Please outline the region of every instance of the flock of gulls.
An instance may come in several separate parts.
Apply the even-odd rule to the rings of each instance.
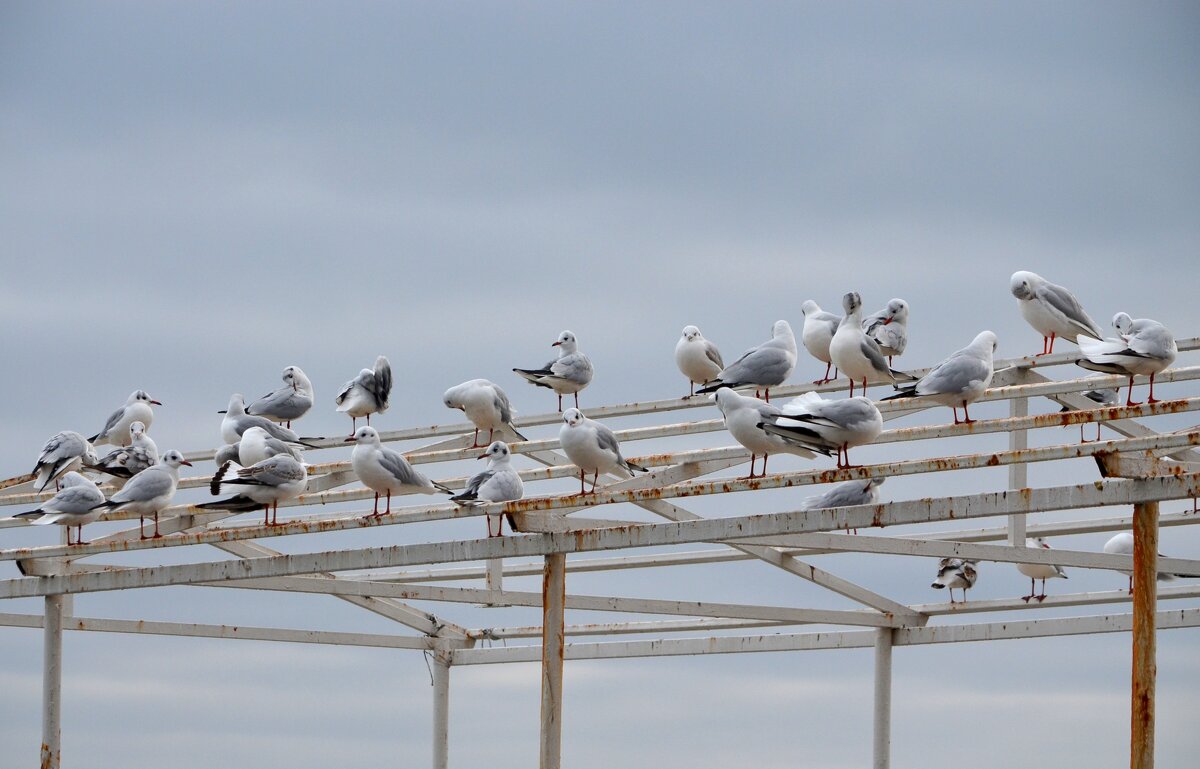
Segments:
[[[871,443],[882,433],[883,419],[875,403],[866,396],[869,383],[893,385],[894,392],[884,399],[921,399],[952,408],[954,424],[973,422],[967,409],[990,387],[997,336],[987,329],[919,378],[892,367],[907,347],[908,302],[894,298],[880,311],[864,317],[862,297],[852,292],[842,297],[843,316],[824,311],[812,300],[803,303],[802,346],[827,368],[818,385],[843,375],[849,379],[849,398],[828,400],[811,391],[779,406],[770,402],[770,390],[787,382],[797,364],[799,350],[793,329],[785,319],[774,323],[771,338],[726,365],[718,348],[693,324],[685,327],[675,349],[675,362],[689,382],[689,397],[710,392],[732,438],[752,453],[748,478],[763,476],[771,453],[835,457],[838,468],[850,467],[849,449]],[[83,544],[82,528],[109,510],[139,514],[141,537],[159,537],[158,515],[174,498],[181,466],[192,464],[176,449],[160,453],[149,433],[159,401],[137,389],[90,439],[75,431],[60,432],[46,442],[33,469],[33,483],[39,492],[54,484],[58,492],[36,510],[16,514],[32,523],[66,525],[68,545]],[[502,387],[486,379],[474,379],[448,389],[442,398],[446,407],[461,410],[475,426],[474,447],[486,446],[487,465],[457,494],[413,468],[402,454],[383,445],[369,418],[386,411],[393,381],[389,360],[382,356],[342,387],[335,399],[337,410],[351,417],[352,467],[358,479],[376,495],[372,516],[389,515],[392,494],[445,494],[462,506],[522,499],[524,489],[506,442],[492,439],[500,429],[524,439],[513,427],[514,411]],[[265,525],[274,525],[279,504],[303,494],[308,476],[302,450],[317,446],[291,428],[316,403],[312,383],[298,366],[288,366],[282,373],[283,386],[248,404],[240,394],[232,395],[219,427],[224,442],[209,489],[218,499],[197,506],[236,513],[263,510]],[[1107,339],[1071,291],[1024,270],[1011,276],[1011,288],[1024,318],[1043,338],[1042,355],[1052,353],[1056,339],[1064,338],[1079,345],[1081,368],[1129,377],[1128,405],[1133,405],[1133,377],[1149,375],[1148,402],[1153,403],[1154,376],[1172,364],[1178,351],[1172,334],[1159,322],[1117,313],[1112,322],[1117,335]],[[595,369],[571,331],[563,331],[553,343],[558,356],[539,368],[513,368],[518,377],[555,393],[563,421],[559,435],[561,448],[580,471],[580,495],[594,494],[601,474],[629,477],[646,469],[624,458],[614,431],[579,410],[579,393],[591,383]],[[876,503],[881,479],[848,481],[804,502],[805,509]],[[977,562],[948,557],[940,562],[933,588],[968,591],[977,582]],[[1068,577],[1058,565],[1021,564],[1016,568],[1032,582],[1028,601],[1045,599],[1045,580]],[[1122,532],[1105,544],[1105,553],[1132,553],[1132,535]],[[1118,390],[1094,390],[1085,395],[1099,404],[1118,404]],[[488,516],[488,536],[501,535],[500,516]],[[116,490],[106,499],[97,484],[107,480]],[[1050,548],[1041,538],[1027,541],[1029,547]],[[574,396],[574,407],[563,411],[564,395]],[[100,457],[95,447],[108,444],[115,448]],[[146,534],[145,518],[153,518],[153,533]]]

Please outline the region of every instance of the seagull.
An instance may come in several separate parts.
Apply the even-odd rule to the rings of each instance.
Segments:
[[[523,483],[518,473],[511,467],[510,450],[507,444],[501,441],[495,441],[477,459],[489,459],[487,468],[469,479],[465,489],[457,495],[451,497],[452,502],[465,506],[476,506],[494,502],[512,501],[521,499],[523,495]],[[488,537],[500,536],[502,532],[502,516],[488,514]],[[496,530],[493,535],[493,523]]]
[[[162,405],[159,401],[152,399],[150,395],[142,390],[137,390],[130,395],[125,404],[111,414],[102,430],[87,440],[99,445],[107,443],[118,446],[128,445],[130,423],[140,420],[148,431],[154,417],[152,405]]]
[[[224,510],[232,512],[246,512],[264,509],[264,526],[277,524],[277,510],[279,502],[296,498],[305,490],[307,483],[307,467],[287,454],[280,454],[263,460],[249,467],[244,467],[235,462],[227,462],[221,466],[210,482],[210,490],[213,495],[220,495],[222,486],[237,486],[240,492],[231,498],[196,505],[200,508]]]
[[[752,452],[750,472],[746,479],[754,478],[754,464],[758,455],[763,455],[762,478],[766,473],[767,456],[771,453],[789,453],[808,458],[814,458],[815,454],[808,449],[798,446],[779,436],[766,432],[761,426],[782,415],[782,411],[777,407],[758,399],[740,395],[728,387],[723,387],[717,390],[715,397],[716,404],[723,414],[725,426],[737,442]]]
[[[1075,363],[1086,369],[1100,372],[1127,376],[1129,380],[1129,389],[1126,406],[1141,405],[1132,401],[1133,382],[1135,375],[1149,375],[1150,381],[1149,397],[1146,402],[1152,404],[1159,401],[1153,397],[1154,376],[1174,363],[1178,350],[1174,337],[1168,329],[1159,322],[1148,319],[1133,320],[1123,312],[1114,317],[1114,327],[1126,329],[1119,339],[1092,340],[1085,338],[1078,341],[1083,357]]]
[[[795,337],[790,325],[786,320],[777,320],[774,325],[771,339],[747,351],[733,363],[722,370],[716,378],[697,391],[701,393],[714,392],[724,387],[733,388],[754,386],[756,397],[762,389],[768,404],[770,388],[784,383],[791,376],[797,361],[797,349]]]
[[[1104,388],[1091,390],[1081,393],[1081,395],[1101,407],[1108,406],[1117,406],[1119,402],[1119,388]],[[1101,426],[1100,422],[1096,422],[1097,441],[1101,440]],[[1084,439],[1084,424],[1080,424],[1081,443],[1089,442]],[[1075,410],[1069,406],[1064,406],[1060,409],[1060,413],[1069,412]]]
[[[177,450],[170,450],[161,456],[157,464],[133,476],[123,488],[115,493],[106,501],[96,505],[92,510],[126,511],[139,513],[139,532],[142,539],[148,538],[144,532],[144,518],[148,515],[153,515],[155,524],[153,538],[159,538],[159,513],[169,505],[175,493],[179,478],[179,467],[183,465],[192,466]]]
[[[887,479],[884,478],[875,478],[864,480],[858,479],[838,484],[824,494],[808,497],[801,503],[801,510],[814,510],[826,508],[843,507],[872,504],[876,504],[879,499],[878,487]],[[853,533],[857,534],[856,528]]]
[[[214,457],[214,462],[218,468],[226,462],[231,461],[240,462],[240,440],[238,443],[226,444],[216,450]]]
[[[703,384],[716,378],[724,367],[720,352],[712,342],[704,338],[698,327],[691,325],[684,327],[675,349],[675,361],[681,373],[688,378],[690,388],[689,397],[695,396],[695,384]]]
[[[355,435],[348,438],[344,442],[356,442],[351,458],[352,468],[361,482],[375,492],[373,512],[368,518],[377,518],[390,513],[390,501],[392,494],[405,494],[410,493],[433,494],[440,492],[452,494],[451,490],[442,484],[433,481],[412,467],[404,456],[392,449],[382,446],[378,432],[370,426],[364,426],[356,431]],[[377,511],[380,494],[386,494],[386,509],[384,513]]]
[[[228,444],[239,443],[245,432],[252,427],[259,427],[272,437],[283,442],[313,448],[319,448],[309,442],[321,438],[302,438],[294,431],[264,417],[246,414],[243,396],[235,393],[231,397],[227,410],[217,412],[225,415],[222,421],[221,428],[222,439]]]
[[[635,472],[648,472],[646,468],[630,462],[622,457],[618,441],[611,429],[601,423],[586,417],[579,409],[572,408],[563,413],[563,425],[560,429],[559,438],[560,444],[569,459],[580,469],[581,495],[585,494],[585,478],[588,473],[593,474],[593,488],[591,493],[595,494],[599,473],[612,473],[632,478]]]
[[[1070,290],[1047,281],[1035,273],[1019,270],[1010,278],[1010,290],[1019,301],[1019,308],[1024,319],[1043,336],[1043,350],[1038,356],[1052,353],[1056,337],[1063,337],[1078,343],[1077,336],[1082,335],[1099,340],[1104,336],[1097,324],[1083,309],[1078,300]]]
[[[39,492],[44,491],[47,486],[67,472],[79,470],[85,463],[91,465],[99,461],[92,445],[79,433],[72,431],[64,431],[56,434],[46,441],[40,453],[32,473],[35,477],[34,483]]]
[[[932,369],[916,383],[901,387],[898,393],[882,400],[905,398],[926,398],[952,408],[955,424],[961,424],[956,411],[960,406],[964,411],[963,423],[970,424],[974,422],[969,416],[968,405],[983,396],[991,382],[993,374],[993,357],[997,342],[996,335],[990,331],[984,331],[979,333],[967,347],[957,351]]]
[[[389,405],[389,397],[393,383],[392,371],[387,358],[381,355],[377,359],[373,369],[362,369],[356,378],[347,382],[336,397],[337,411],[348,413],[352,418],[352,435],[355,428],[357,418],[366,416],[368,426],[371,413],[384,413]]]
[[[121,482],[156,464],[160,458],[156,443],[146,434],[145,427],[140,421],[135,421],[129,426],[130,442],[128,446],[115,449],[93,464],[86,465],[89,469],[98,471],[112,476]]]
[[[908,302],[899,298],[894,298],[881,310],[863,320],[863,329],[867,336],[875,340],[879,346],[882,354],[887,355],[890,367],[893,357],[903,354],[907,344],[907,324],[909,313]]]
[[[251,426],[244,431],[237,445],[237,456],[233,460],[244,467],[248,467],[271,457],[279,455],[287,455],[298,461],[302,461],[302,454],[295,444],[286,442],[272,436],[263,428],[259,426]]]
[[[82,540],[82,527],[98,519],[101,513],[96,508],[104,503],[104,496],[94,483],[75,471],[69,471],[62,476],[62,487],[52,499],[46,501],[36,510],[15,514],[15,518],[29,518],[34,525],[59,524],[67,527],[67,546],[88,544]],[[71,543],[70,530],[72,526],[77,528],[76,543]]]
[[[551,389],[558,394],[558,411],[562,413],[562,395],[573,394],[578,408],[578,393],[588,386],[593,376],[593,366],[587,355],[579,351],[575,334],[565,329],[551,346],[559,347],[558,359],[549,362],[539,369],[524,369],[514,368],[513,371],[534,385]]]
[[[978,575],[976,561],[949,557],[940,559],[937,578],[930,586],[936,589],[948,588],[950,591],[951,605],[955,604],[953,590],[960,587],[963,591],[963,598],[962,603],[966,603],[966,591],[975,585]]]
[[[1045,580],[1051,578],[1062,578],[1067,580],[1068,576],[1060,566],[1051,564],[1030,564],[1018,563],[1016,565],[1019,572],[1031,579],[1031,595],[1021,597],[1026,603],[1035,598],[1041,603],[1046,598],[1045,587]],[[1043,538],[1039,538],[1026,540],[1026,547],[1032,548],[1038,547],[1050,550],[1050,546]],[[1035,595],[1034,582],[1039,579],[1042,581],[1042,591],[1041,595]]]
[[[780,415],[759,426],[767,433],[778,436],[796,445],[827,455],[836,450],[838,468],[851,467],[848,457],[848,447],[870,444],[879,436],[883,428],[882,415],[872,401],[862,396],[841,400],[824,400],[816,393],[810,392],[797,397],[783,407]]]
[[[824,376],[812,384],[825,384],[833,380],[829,375],[832,367],[832,361],[829,350],[831,342],[841,321],[841,316],[822,310],[814,300],[806,300],[801,307],[805,319],[801,336],[803,345],[812,356],[827,364]]]
[[[515,413],[505,392],[496,384],[486,379],[473,379],[450,388],[444,394],[443,399],[444,405],[448,408],[461,410],[476,427],[471,448],[479,447],[479,431],[486,428],[489,432],[488,441],[492,441],[495,431],[506,426],[522,441],[528,440],[514,428],[512,423]]]
[[[289,366],[282,371],[282,379],[286,385],[256,400],[247,407],[247,414],[265,417],[275,422],[283,423],[290,428],[291,422],[304,416],[313,406],[315,396],[311,381],[298,366]]]
[[[857,292],[849,292],[843,298],[843,306],[845,313],[830,344],[830,355],[833,364],[850,378],[850,396],[854,395],[854,382],[861,380],[863,392],[865,396],[868,379],[891,382],[894,386],[897,377],[912,378],[905,374],[891,369],[880,350],[879,344],[863,331],[861,315],[862,300]]]
[[[1103,552],[1111,554],[1133,555],[1134,549],[1134,535],[1130,532],[1122,532],[1115,535],[1107,541],[1103,548]],[[1171,581],[1181,577],[1181,575],[1164,572],[1157,572],[1157,581]],[[1133,593],[1132,584],[1132,572],[1123,571],[1129,578],[1129,593]],[[1158,557],[1167,557],[1160,553]]]

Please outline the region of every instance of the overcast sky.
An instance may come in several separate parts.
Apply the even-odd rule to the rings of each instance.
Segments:
[[[454,419],[440,404],[445,387],[480,375],[504,384],[521,413],[544,412],[554,401],[516,380],[509,368],[543,363],[559,330],[573,329],[598,368],[584,406],[683,394],[670,354],[682,326],[695,322],[731,356],[764,339],[778,317],[800,326],[805,298],[836,310],[844,292],[857,289],[870,310],[899,295],[913,306],[907,366],[930,365],[990,327],[1005,357],[1041,350],[1008,291],[1008,275],[1025,268],[1072,287],[1102,326],[1119,310],[1163,321],[1182,338],[1200,333],[1194,294],[1200,239],[1200,12],[1189,4],[407,3],[4,3],[0,10],[0,340],[6,358],[0,476],[27,472],[43,440],[63,428],[90,433],[137,387],[165,402],[152,429],[160,448],[211,448],[230,392],[266,393],[284,366],[298,363],[313,377],[319,406],[302,424],[309,435],[347,429],[331,402],[338,386],[383,353],[397,372],[393,407],[379,422],[386,430]],[[206,768],[218,761],[272,766],[423,765],[429,760],[429,685],[419,654],[234,642],[75,634],[67,636],[63,718],[65,766]],[[871,653],[839,652],[567,664],[564,752],[567,765],[864,766],[870,756]],[[1119,764],[1128,746],[1127,635],[896,650],[894,767],[922,766],[969,758],[974,767]],[[453,671],[451,763],[530,767],[537,752],[538,666],[512,665]],[[182,588],[79,599],[80,615],[393,632],[397,626],[334,601]],[[843,607],[842,601],[757,563],[716,570],[572,580],[571,591]],[[39,741],[41,634],[0,628],[0,753],[32,764]],[[1189,716],[1200,708],[1195,630],[1160,635],[1158,756],[1162,766],[1186,766],[1200,746]],[[846,557],[829,567],[908,602],[933,601],[929,561]],[[1004,473],[979,474],[888,483],[885,499],[1003,487]],[[337,535],[319,548],[480,535],[476,527]],[[709,515],[794,507],[795,495],[695,502]],[[1026,586],[1011,567],[990,565],[975,592],[984,597],[1014,596]],[[502,615],[454,606],[446,616],[471,626],[535,622],[536,610]],[[1035,486],[1096,477],[1091,465],[1031,471]],[[1120,576],[1075,572],[1059,590],[1114,589]],[[1168,529],[1163,549],[1193,555],[1200,537]],[[5,545],[50,541],[52,533],[3,530]],[[824,367],[804,359],[792,381],[816,378]],[[163,556],[174,563],[212,557],[200,550]],[[318,544],[275,540],[277,548],[301,552]],[[39,611],[39,602],[9,602],[3,611]],[[1104,535],[1062,543],[1099,550]]]

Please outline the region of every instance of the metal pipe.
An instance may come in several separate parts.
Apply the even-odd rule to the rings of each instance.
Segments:
[[[875,637],[874,724],[873,769],[888,769],[890,762],[890,741],[893,632],[891,628],[877,628]]]
[[[1026,514],[1012,514],[1008,520],[1008,536],[1009,544],[1015,546],[1023,546],[1026,539]],[[1028,487],[1028,466],[1024,463],[1014,463],[1008,467],[1008,489],[1021,489]],[[1028,429],[1019,429],[1008,433],[1008,447],[1010,451],[1020,451],[1028,448]],[[1009,413],[1011,418],[1019,418],[1028,416],[1029,410],[1028,398],[1016,398],[1011,400]],[[1018,381],[1024,383],[1024,377],[1022,371]]]
[[[545,556],[543,584],[542,690],[541,694],[540,769],[559,769],[561,765],[562,685],[564,648],[565,554],[553,553]]]
[[[1132,652],[1131,769],[1154,769],[1154,728],[1156,657],[1155,613],[1156,609],[1158,530],[1158,502],[1137,503],[1134,508],[1134,543]]]
[[[61,593],[45,596],[43,681],[42,738],[40,757],[40,769],[59,769],[61,758],[61,682],[63,615],[64,602]]]
[[[432,769],[447,769],[448,765],[450,664],[449,659],[440,654],[434,654],[432,662],[433,691],[432,746]]]

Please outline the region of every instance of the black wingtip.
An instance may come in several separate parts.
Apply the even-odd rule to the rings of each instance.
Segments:
[[[210,492],[213,496],[219,495],[221,482],[227,472],[229,467],[232,463],[232,460],[228,460],[222,464],[218,470],[213,476],[209,486]]]
[[[444,493],[452,495],[454,494],[453,490],[443,484],[437,482],[433,482],[434,487],[440,491]]]
[[[640,472],[647,473],[650,471],[647,468],[632,462],[626,461],[625,463],[628,469]]]
[[[301,438],[297,440],[297,443],[308,448],[315,449],[320,449],[322,447],[311,442],[318,441],[325,440],[325,437],[309,437],[307,438]]]
[[[87,439],[90,442],[94,442],[98,439],[100,434],[98,433],[94,435]]]

